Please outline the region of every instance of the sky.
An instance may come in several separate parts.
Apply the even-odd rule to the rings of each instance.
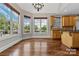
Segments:
[[[24,25],[29,25],[30,23],[30,18],[28,18],[24,17]]]

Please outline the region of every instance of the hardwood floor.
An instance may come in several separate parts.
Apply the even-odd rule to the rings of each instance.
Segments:
[[[1,53],[0,52],[0,56],[66,56],[64,55],[70,56],[74,56],[74,55],[78,56],[79,54],[79,49],[74,50],[76,49],[71,49],[71,52],[70,49],[61,44],[61,41],[60,40],[46,39],[26,39],[28,40],[24,40],[9,48]]]

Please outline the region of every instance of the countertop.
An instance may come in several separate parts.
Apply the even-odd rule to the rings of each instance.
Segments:
[[[70,32],[79,32],[79,30],[64,30],[61,28],[53,28],[53,30],[57,30],[63,32],[65,31]]]
[[[64,33],[64,31],[71,32],[79,32],[79,30],[63,30]]]

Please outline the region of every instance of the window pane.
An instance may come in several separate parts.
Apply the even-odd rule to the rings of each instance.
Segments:
[[[47,32],[47,19],[41,19],[41,32]]]
[[[35,27],[35,32],[40,32],[40,19],[35,19],[34,22],[35,20],[34,29]]]
[[[56,17],[58,18],[55,18],[54,25],[53,23],[54,28],[61,28],[62,26],[61,22],[61,18],[60,17]]]
[[[0,4],[0,32],[1,36],[3,34],[10,34],[10,14],[11,10],[6,6],[4,4]]]
[[[24,33],[26,33],[30,32],[30,18],[26,17],[24,17]]]
[[[19,16],[16,12],[12,11],[12,16],[13,28],[12,26],[13,30],[13,34],[17,34],[18,33],[18,29],[19,21]]]

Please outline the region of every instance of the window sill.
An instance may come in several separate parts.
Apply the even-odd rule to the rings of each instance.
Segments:
[[[9,34],[7,35],[3,35],[5,36],[0,37],[0,41],[4,40],[17,36],[19,34],[11,34],[13,35]]]
[[[48,31],[46,32],[33,32],[36,33],[43,33],[41,34],[45,33],[44,34],[48,33]]]

